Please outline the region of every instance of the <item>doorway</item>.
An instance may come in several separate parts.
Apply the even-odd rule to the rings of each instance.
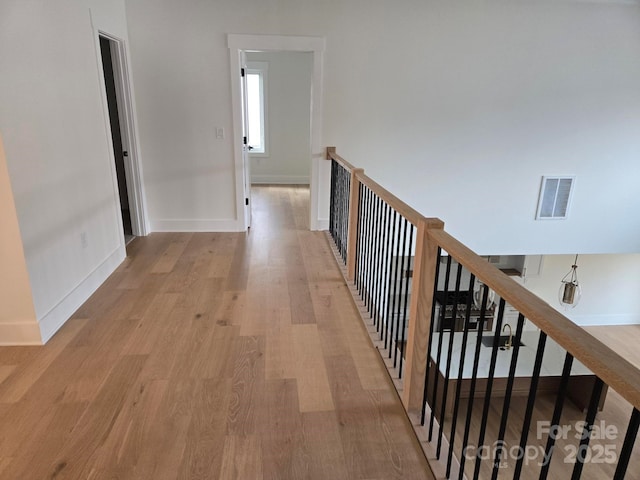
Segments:
[[[128,243],[134,238],[131,218],[131,214],[128,196],[128,190],[125,169],[125,159],[128,155],[128,151],[124,149],[122,141],[123,139],[120,121],[120,115],[114,70],[113,54],[110,40],[103,36],[99,37],[100,47],[104,77],[104,81],[109,115],[111,136],[112,140],[119,196],[119,199],[125,242]]]
[[[144,214],[144,200],[142,190],[141,173],[138,159],[130,88],[124,43],[118,39],[102,32],[97,32],[98,47],[104,88],[105,116],[108,116],[108,128],[113,149],[114,173],[114,189],[116,187],[122,226],[122,234],[126,245],[136,237],[147,234],[146,218]]]
[[[309,185],[311,173],[311,101],[313,62],[313,55],[309,52],[246,52],[246,71],[248,90],[248,137],[251,184],[284,185]]]
[[[251,221],[251,180],[249,154],[245,138],[246,124],[242,98],[244,93],[244,77],[240,76],[246,63],[246,53],[251,52],[308,52],[312,57],[312,63],[310,139],[311,147],[307,158],[311,166],[310,183],[309,224],[311,230],[320,230],[328,228],[328,199],[324,193],[329,181],[330,172],[329,163],[324,160],[321,137],[322,109],[322,71],[325,43],[324,38],[268,35],[243,35],[229,34],[228,39],[228,46],[231,51],[230,60],[232,83],[232,96],[234,128],[234,155],[236,167],[236,198],[238,230],[247,230]]]

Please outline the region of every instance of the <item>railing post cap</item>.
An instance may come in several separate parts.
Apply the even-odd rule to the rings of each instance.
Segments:
[[[424,220],[426,228],[431,229],[444,229],[444,222],[440,219],[436,217],[432,218],[425,218]]]
[[[330,146],[326,147],[326,160],[331,160],[331,154],[336,152],[336,147],[334,146]]]

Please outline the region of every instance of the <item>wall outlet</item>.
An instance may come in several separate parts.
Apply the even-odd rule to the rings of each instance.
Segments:
[[[87,234],[86,232],[81,232],[80,237],[81,245],[83,249],[86,249],[88,247],[88,243]]]

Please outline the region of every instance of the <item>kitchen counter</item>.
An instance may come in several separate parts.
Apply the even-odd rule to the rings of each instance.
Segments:
[[[520,346],[516,371],[516,376],[530,376],[533,371],[539,336],[539,331],[523,331],[521,341],[524,345]],[[546,343],[540,376],[557,376],[561,375],[566,353],[555,341],[548,337]],[[436,358],[439,336],[443,335],[442,349],[440,363],[440,372],[444,377],[446,369],[450,332],[438,333],[434,332],[433,336],[431,354],[432,359]],[[471,379],[477,338],[477,331],[469,332],[462,378]],[[512,355],[514,351],[513,347],[508,350],[498,350],[494,377],[499,378],[508,376]],[[452,360],[449,376],[457,378],[462,347],[463,332],[455,332],[453,341]],[[489,374],[490,363],[492,348],[481,345],[480,356],[477,377],[482,378],[487,378]],[[592,375],[592,372],[574,358],[571,374],[576,375]],[[482,336],[493,336],[493,332],[485,332]]]
[[[436,411],[440,413],[447,363],[450,332],[434,333],[432,343],[428,396],[430,405],[436,405]],[[539,331],[525,331],[522,335],[515,375],[512,391],[512,396],[529,396],[531,381],[539,337]],[[538,394],[557,392],[560,386],[566,351],[550,338],[547,338],[537,390]],[[588,404],[596,377],[591,371],[578,361],[574,359],[569,382],[567,395],[578,407],[584,410]],[[454,332],[451,366],[449,370],[448,391],[444,415],[452,414],[458,379],[459,364],[461,356],[463,332]],[[492,397],[504,397],[506,391],[511,360],[514,350],[513,346],[511,349],[498,349],[492,389]],[[477,332],[469,332],[460,387],[460,398],[467,398],[471,396],[471,383],[477,336]],[[481,344],[474,398],[484,397],[487,388],[492,348]],[[440,335],[442,335],[442,348],[438,371],[434,369]],[[599,410],[603,408],[607,390],[606,385],[599,401]],[[437,371],[438,387],[434,403],[434,394]],[[494,336],[489,332],[484,332],[483,336]]]

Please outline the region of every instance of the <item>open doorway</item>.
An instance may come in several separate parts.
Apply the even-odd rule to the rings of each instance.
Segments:
[[[309,186],[311,173],[311,92],[313,68],[313,56],[311,52],[247,52],[246,62],[248,113],[248,137],[251,179],[251,185],[304,185]]]
[[[98,35],[98,43],[101,62],[104,88],[103,92],[108,114],[110,136],[113,148],[115,180],[117,184],[118,197],[122,224],[122,232],[125,244],[129,242],[137,236],[146,235],[146,224],[143,212],[143,198],[140,180],[141,176],[136,153],[132,108],[124,49],[122,41],[101,32]]]
[[[230,60],[232,80],[232,97],[234,120],[234,155],[236,167],[236,199],[238,227],[244,230],[251,225],[251,162],[247,140],[248,128],[245,121],[246,115],[244,97],[246,90],[246,76],[242,76],[247,65],[247,54],[254,52],[301,52],[309,54],[312,65],[310,103],[310,123],[307,136],[310,140],[310,147],[304,160],[310,165],[310,178],[309,225],[311,230],[327,229],[328,223],[328,200],[322,192],[329,179],[329,164],[324,159],[324,153],[321,146],[322,100],[322,62],[325,43],[324,38],[266,35],[241,35],[229,34],[228,45],[231,51]],[[320,203],[326,208],[319,208]]]
[[[112,41],[103,36],[100,36],[100,46],[104,77],[105,88],[109,115],[111,135],[113,147],[121,213],[125,242],[128,243],[134,238],[131,219],[131,215],[128,194],[127,181],[125,171],[125,159],[128,155],[128,151],[124,149],[122,142],[122,132],[120,122],[120,112],[119,112],[115,77],[114,72],[113,52],[111,46]]]

